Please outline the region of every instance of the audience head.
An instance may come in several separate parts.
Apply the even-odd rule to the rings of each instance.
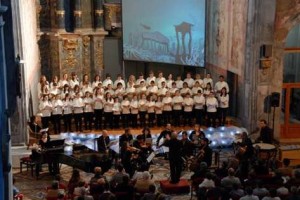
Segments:
[[[229,168],[228,171],[228,175],[230,176],[234,176],[235,174],[235,170],[233,168]]]
[[[117,170],[120,172],[123,172],[124,167],[122,166],[124,165],[120,164],[117,166]]]
[[[283,161],[284,166],[287,167],[290,165],[290,159],[286,158],[284,158]]]
[[[277,192],[276,189],[273,188],[269,190],[270,197],[274,198],[275,197],[277,196]]]
[[[149,192],[151,193],[155,193],[156,189],[155,185],[151,184],[150,186],[149,184]]]
[[[188,135],[186,131],[183,131],[182,134],[182,139],[185,140],[188,138]]]
[[[52,186],[52,189],[59,189],[59,182],[55,180],[52,182],[51,188]]]
[[[253,193],[253,189],[250,187],[246,187],[245,192],[247,195],[252,195]]]
[[[143,179],[147,180],[150,179],[151,176],[149,172],[148,171],[144,171],[142,177],[143,175]]]
[[[94,168],[94,171],[95,175],[101,175],[102,171],[102,168],[98,166]]]

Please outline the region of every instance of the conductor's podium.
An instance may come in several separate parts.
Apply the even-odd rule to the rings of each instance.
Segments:
[[[160,181],[160,186],[162,191],[167,194],[180,194],[189,193],[190,191],[190,185],[187,179],[181,179],[178,183],[174,184],[173,184],[169,182],[171,181],[167,180]]]

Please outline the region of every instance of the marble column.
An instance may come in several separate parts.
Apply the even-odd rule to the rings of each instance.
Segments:
[[[59,29],[64,29],[65,27],[65,15],[64,4],[64,0],[56,0],[55,18],[56,22],[56,27]]]
[[[75,4],[74,17],[74,30],[82,28],[82,11],[81,0],[75,0]]]
[[[94,0],[94,23],[95,29],[103,29],[104,25],[103,12],[104,14],[103,9],[103,4],[102,0]]]

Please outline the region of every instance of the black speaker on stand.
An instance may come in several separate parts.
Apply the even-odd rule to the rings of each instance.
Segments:
[[[279,107],[280,99],[280,93],[276,92],[275,92],[271,93],[270,103],[272,108],[273,106],[273,122],[272,127],[274,133],[275,113],[275,108],[278,107]]]

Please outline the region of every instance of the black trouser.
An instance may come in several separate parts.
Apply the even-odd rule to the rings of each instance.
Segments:
[[[155,114],[156,113],[148,113],[148,123],[150,127],[153,127],[154,126]]]
[[[173,122],[175,123],[172,123],[176,126],[180,126],[181,124],[181,118],[182,110],[173,110]]]
[[[113,128],[113,112],[104,112],[104,128],[107,128],[107,125],[109,125],[109,128]]]
[[[203,125],[204,113],[204,109],[195,109],[195,114],[196,124]]]
[[[71,126],[72,114],[64,114],[63,116],[64,124],[64,128],[65,132],[71,132],[72,130]]]
[[[218,118],[220,125],[220,126],[224,126],[226,122],[227,110],[227,108],[218,108]]]
[[[137,125],[137,114],[131,114],[130,118],[132,119],[130,119],[132,124],[131,123],[132,127],[135,127],[136,129]]]
[[[88,130],[92,130],[93,113],[91,112],[85,112],[84,115],[85,129]]]
[[[170,166],[171,180],[171,181],[175,183],[179,182],[181,174],[182,168],[182,161],[179,159],[169,159]]]
[[[122,120],[123,128],[128,128],[129,127],[129,123],[128,123],[130,119],[130,114],[122,114]]]
[[[207,126],[210,127],[211,126],[216,127],[216,119],[217,113],[215,112],[207,112]]]
[[[82,113],[77,113],[75,114],[74,115],[75,123],[76,131],[81,131],[82,133]]]
[[[114,123],[114,128],[119,128],[120,126],[120,116],[122,115],[118,114],[114,114],[116,115],[113,115]]]
[[[48,128],[49,127],[49,123],[51,119],[51,117],[49,116],[45,117],[41,117],[42,123],[42,128]]]
[[[103,109],[96,109],[94,110],[95,122],[95,129],[100,130],[98,129],[102,129],[102,121],[103,113]]]
[[[61,119],[62,115],[60,114],[56,114],[58,115],[52,115],[52,120],[54,127],[55,134],[57,134],[61,133]]]
[[[184,121],[183,119],[184,123],[184,127],[186,125],[190,125],[191,127],[192,123],[192,111],[188,112],[184,111]]]
[[[139,111],[139,119],[140,125],[141,127],[145,127],[146,125],[146,113],[148,112],[144,111]]]
[[[171,123],[171,119],[172,111],[163,111],[164,124],[166,124]]]
[[[156,114],[157,120],[157,125],[158,127],[162,126],[163,119],[163,115],[161,114]]]

